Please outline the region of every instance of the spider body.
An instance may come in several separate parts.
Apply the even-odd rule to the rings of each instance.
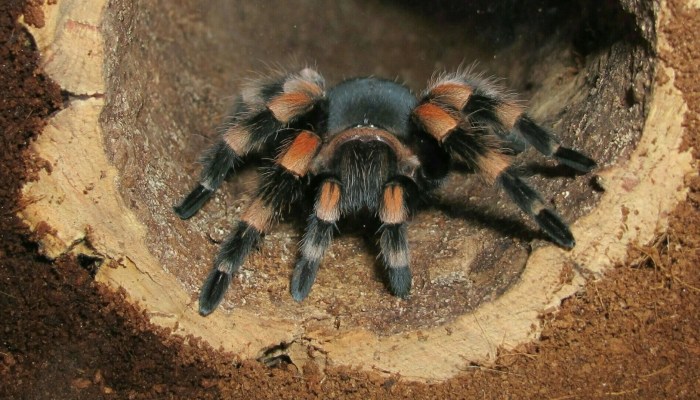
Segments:
[[[233,276],[280,215],[305,202],[312,206],[291,281],[291,295],[299,302],[309,294],[325,251],[331,243],[336,224],[341,218],[368,215],[379,222],[379,244],[389,289],[395,296],[404,297],[410,293],[411,279],[407,224],[423,196],[437,187],[455,165],[461,164],[491,183],[500,185],[523,211],[531,216],[556,244],[566,248],[574,247],[574,239],[568,227],[554,211],[549,209],[540,195],[523,181],[511,167],[512,158],[531,144],[539,151],[578,171],[587,172],[596,166],[593,161],[579,152],[564,147],[547,131],[535,123],[521,107],[492,82],[466,71],[439,76],[419,99],[406,87],[395,82],[376,78],[358,78],[347,80],[327,90],[323,78],[314,70],[307,68],[295,74],[287,74],[251,85],[243,90],[237,109],[225,126],[219,141],[206,153],[199,183],[174,210],[183,219],[191,217],[220,185],[228,173],[242,166],[248,157],[271,160],[262,168],[260,188],[234,231],[223,243],[201,292],[199,302],[201,315],[210,314],[222,300]]]
[[[355,78],[341,83],[328,91],[329,104],[328,109],[328,134],[331,136],[352,127],[367,126],[374,126],[382,129],[402,139],[407,139],[411,132],[409,124],[411,111],[417,103],[415,96],[404,86],[391,81],[374,78]]]

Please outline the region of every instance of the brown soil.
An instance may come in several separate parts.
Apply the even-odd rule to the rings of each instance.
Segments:
[[[460,376],[441,384],[425,385],[348,370],[329,369],[324,376],[315,370],[299,371],[284,361],[271,368],[252,361],[239,362],[233,355],[223,354],[194,339],[181,339],[149,324],[141,312],[90,278],[94,260],[65,258],[50,262],[40,257],[26,229],[15,216],[18,209],[17,195],[23,181],[31,179],[41,163],[23,156],[28,143],[39,133],[46,117],[60,108],[63,100],[60,90],[37,70],[37,53],[30,37],[16,22],[26,2],[16,1],[0,4],[0,125],[3,131],[0,176],[0,283],[0,398],[16,399],[177,398],[309,398],[321,397],[376,398],[696,398],[700,392],[700,228],[700,178],[689,179],[689,198],[674,211],[669,231],[660,235],[654,243],[630,248],[629,262],[614,269],[602,281],[590,283],[584,292],[566,301],[560,313],[543,316],[544,332],[540,341],[501,355],[494,366],[472,365]],[[700,90],[693,55],[700,54],[700,19],[697,11],[687,11],[677,1],[669,1],[676,21],[668,27],[674,53],[659,55],[677,70],[677,84],[686,96],[690,110],[686,117],[687,143],[700,156]]]

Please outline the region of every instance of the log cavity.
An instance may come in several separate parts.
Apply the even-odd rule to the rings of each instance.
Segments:
[[[655,37],[652,11],[631,1],[607,2],[541,0],[532,2],[503,1],[494,6],[487,1],[453,1],[419,2],[354,0],[342,2],[305,1],[264,3],[221,1],[144,2],[137,8],[116,0],[108,7],[106,49],[106,107],[101,117],[108,157],[120,171],[119,190],[125,201],[149,231],[149,251],[195,297],[219,246],[249,201],[256,184],[254,167],[230,179],[194,218],[180,222],[171,208],[194,184],[199,173],[198,156],[215,141],[217,127],[245,78],[275,67],[314,64],[331,85],[347,77],[372,75],[398,79],[419,93],[436,70],[449,70],[478,61],[480,71],[505,78],[503,83],[519,93],[537,119],[557,132],[562,141],[591,155],[604,168],[627,157],[640,137],[654,66],[650,53]],[[468,175],[453,175],[432,208],[419,215],[410,226],[414,286],[410,300],[392,298],[382,282],[374,236],[364,237],[361,224],[346,224],[326,256],[309,299],[298,305],[290,298],[288,285],[304,223],[291,217],[266,237],[260,252],[254,253],[235,280],[220,312],[241,307],[258,314],[293,320],[331,319],[337,328],[359,325],[380,333],[394,333],[443,324],[501,295],[518,280],[533,246],[551,245],[500,191]],[[599,196],[590,183],[591,177],[576,177],[530,151],[520,158],[529,180],[571,223],[594,207]]]

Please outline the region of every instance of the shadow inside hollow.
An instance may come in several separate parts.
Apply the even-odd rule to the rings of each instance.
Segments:
[[[452,218],[458,218],[466,221],[473,225],[494,231],[505,237],[509,237],[526,242],[530,242],[537,239],[552,242],[543,232],[530,228],[524,221],[510,217],[497,215],[484,207],[474,205],[463,202],[458,202],[445,199],[438,199],[432,207]]]
[[[473,225],[482,228],[489,229],[504,237],[508,237],[527,244],[535,240],[552,241],[544,233],[529,226],[526,221],[517,218],[498,215],[484,207],[460,201],[451,201],[446,199],[434,198],[430,207],[439,211],[451,218],[458,218],[464,220]],[[366,218],[351,218],[340,221],[334,239],[347,235],[361,238],[365,248],[360,251],[366,251],[376,256],[373,266],[375,279],[387,284],[387,273],[381,257],[381,250],[379,246],[380,229],[381,223],[367,214]]]
[[[531,162],[518,167],[516,170],[518,175],[525,178],[535,176],[540,176],[546,178],[575,178],[578,176],[587,174],[584,172],[580,172],[563,164],[551,165],[535,162]]]
[[[363,250],[375,256],[374,261],[372,266],[375,279],[383,283],[387,288],[388,280],[387,271],[382,259],[379,241],[381,234],[381,222],[376,218],[370,215],[364,215],[363,217],[346,220],[339,223],[339,229],[343,229],[344,233],[356,236],[362,239],[364,246]]]

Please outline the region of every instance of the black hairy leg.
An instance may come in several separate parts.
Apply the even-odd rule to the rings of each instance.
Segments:
[[[505,191],[518,206],[522,210],[533,218],[540,227],[554,242],[563,247],[569,249],[575,247],[575,240],[572,233],[567,225],[556,212],[546,207],[541,195],[511,171],[506,170],[498,176],[498,180]]]
[[[333,232],[341,214],[340,202],[341,196],[341,187],[338,181],[334,179],[327,179],[320,185],[313,212],[309,218],[300,248],[300,259],[296,264],[292,276],[290,288],[292,296],[296,301],[300,301],[307,297],[315,280],[322,257],[332,241]]]
[[[380,227],[380,245],[382,260],[386,268],[387,284],[390,292],[394,295],[401,298],[407,297],[410,291],[412,283],[412,276],[410,268],[410,255],[407,234],[407,223],[401,223],[399,224],[385,224]]]
[[[555,158],[560,162],[584,173],[595,167],[595,162],[577,151],[562,147],[555,138],[526,115],[521,107],[505,95],[489,81],[466,74],[444,76],[431,86],[413,113],[414,121],[447,151],[451,158],[465,165],[471,170],[481,174],[488,183],[499,183],[521,210],[530,215],[545,233],[556,243],[565,248],[572,248],[576,243],[570,230],[557,213],[546,207],[541,195],[528,185],[510,168],[514,154],[512,143],[507,142],[509,135],[521,136],[541,153]]]
[[[230,235],[222,245],[218,254],[214,262],[214,267],[206,279],[201,289],[199,299],[199,313],[204,316],[209,314],[221,303],[234,275],[239,269],[251,251],[259,245],[262,233],[256,228],[247,224],[246,222],[241,221],[232,235]]]
[[[214,192],[221,184],[229,172],[243,163],[240,156],[222,141],[218,141],[204,156],[202,160],[203,166],[200,181],[182,201],[174,207],[176,214],[182,219],[188,219],[193,215],[204,205]]]
[[[559,162],[580,172],[589,172],[597,165],[592,159],[575,150],[565,147],[547,130],[536,123],[525,111],[521,104],[492,80],[483,78],[480,74],[473,74],[469,69],[450,74],[445,74],[436,79],[424,94],[421,105],[427,104],[437,106],[451,116],[456,116],[457,123],[464,119],[473,129],[487,131],[501,139],[501,146],[514,155],[526,149],[528,143],[541,153],[554,158]],[[435,131],[442,137],[452,129],[447,123]]]
[[[382,224],[379,231],[380,235],[379,242],[382,260],[385,267],[388,287],[391,293],[402,298],[408,296],[411,286],[412,277],[410,267],[410,256],[407,232],[407,221],[412,211],[414,202],[410,199],[416,196],[415,185],[411,179],[402,177],[391,181],[384,187],[379,213],[379,217]]]
[[[242,158],[248,155],[263,155],[266,148],[273,147],[294,133],[294,121],[303,120],[304,115],[311,113],[314,107],[324,97],[324,80],[316,71],[306,68],[297,74],[288,74],[267,81],[253,83],[243,91],[237,111],[223,127],[219,139],[205,155],[202,161],[203,167],[199,182],[181,202],[174,207],[176,214],[183,219],[191,217],[202,207],[224,180],[228,173],[243,164]]]
[[[224,242],[215,260],[212,270],[201,291],[199,301],[199,310],[202,315],[208,315],[220,304],[233,276],[237,272],[248,256],[260,241],[262,236],[285,209],[299,202],[304,192],[304,183],[303,179],[307,172],[311,161],[320,147],[320,138],[309,131],[301,131],[288,146],[281,151],[273,165],[268,166],[262,176],[261,184],[256,197],[246,211],[233,234]]]
[[[522,136],[537,150],[544,155],[552,157],[561,163],[580,172],[588,172],[596,167],[595,161],[575,150],[561,146],[558,140],[554,137],[546,130],[537,124],[526,114],[522,114],[517,120],[514,126],[514,131]]]

